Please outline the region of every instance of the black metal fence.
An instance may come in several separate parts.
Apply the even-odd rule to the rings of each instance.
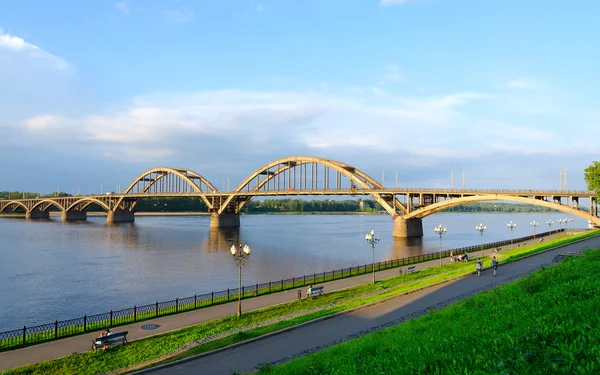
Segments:
[[[285,279],[241,287],[241,291],[237,288],[214,292],[145,305],[118,310],[61,321],[56,320],[50,323],[3,332],[0,332],[0,351],[93,331],[97,331],[111,327],[220,304],[237,300],[239,293],[243,299],[318,283],[329,281],[372,272],[372,267],[377,271],[419,263],[440,258],[441,252],[432,253],[378,262],[373,265],[368,264]],[[456,255],[471,251],[501,247],[512,244],[512,240],[505,240],[443,251],[441,257],[448,257],[451,250]],[[566,229],[560,229],[537,234],[537,238],[565,231]],[[530,241],[536,237],[532,235],[515,239],[514,242]]]

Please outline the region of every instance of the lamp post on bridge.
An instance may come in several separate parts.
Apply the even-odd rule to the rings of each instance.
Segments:
[[[366,241],[371,245],[372,251],[372,281],[375,285],[375,279],[374,260],[374,256],[375,244],[379,242],[379,238],[374,237],[376,231],[372,230],[371,229],[371,232],[366,234],[365,237]]]
[[[434,231],[439,235],[440,241],[440,266],[442,266],[442,236],[446,233],[447,229],[440,224],[439,226],[435,227],[434,226]]]
[[[511,246],[513,243],[513,230],[517,225],[517,224],[512,222],[512,219],[507,225],[511,232]]]
[[[534,220],[535,221],[530,222],[530,226],[532,226],[533,230],[533,237],[535,240],[536,232],[536,227],[540,224]]]
[[[487,227],[481,223],[477,226],[476,225],[476,230],[480,232],[481,242],[481,255],[483,258],[483,232],[487,230]]]
[[[242,288],[241,284],[242,276],[241,272],[244,261],[248,259],[251,252],[250,248],[247,244],[243,246],[240,243],[239,249],[234,245],[231,246],[230,250],[234,260],[236,261],[239,270],[238,277],[238,301],[237,316],[241,318],[241,306]]]

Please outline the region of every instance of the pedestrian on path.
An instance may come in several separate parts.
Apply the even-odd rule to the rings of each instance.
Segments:
[[[495,276],[497,275],[498,261],[495,256],[493,256],[492,263],[493,270],[494,272],[493,276]]]
[[[476,266],[477,276],[479,277],[481,275],[482,267],[482,262],[479,257],[476,262]]]

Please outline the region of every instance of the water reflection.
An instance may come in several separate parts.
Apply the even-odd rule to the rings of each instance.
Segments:
[[[391,253],[388,253],[385,260],[396,259],[424,254],[423,238],[400,238],[392,237],[392,249]]]
[[[235,244],[237,246],[245,243],[241,234],[240,228],[209,228],[204,245],[205,249],[210,252],[230,252],[231,245]]]

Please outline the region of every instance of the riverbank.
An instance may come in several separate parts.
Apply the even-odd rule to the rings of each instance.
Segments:
[[[417,266],[417,273],[392,277],[395,271],[389,270],[378,274],[378,278],[386,276],[392,278],[375,284],[367,284],[338,292],[333,291],[347,288],[357,283],[361,284],[370,282],[370,274],[324,284],[327,295],[309,301],[295,302],[295,293],[277,293],[244,301],[244,307],[250,309],[259,308],[261,303],[281,303],[287,300],[285,304],[247,313],[240,319],[231,316],[217,321],[207,321],[206,324],[133,342],[128,345],[112,349],[104,353],[90,352],[76,354],[57,360],[9,372],[13,374],[38,373],[93,373],[97,369],[109,370],[125,364],[144,363],[155,358],[162,358],[166,356],[171,360],[195,354],[202,351],[240,341],[318,318],[400,294],[406,293],[470,274],[473,268],[473,263],[450,263],[445,259],[445,266],[430,268],[439,264],[437,260],[424,263]],[[0,363],[9,365],[9,360],[20,356],[22,360],[36,360],[36,351],[48,355],[63,347],[65,354],[80,351],[73,346],[82,345],[87,349],[89,339],[93,339],[93,334],[85,335],[0,354]],[[227,304],[204,310],[199,314],[195,312],[157,319],[156,323],[161,324],[161,331],[174,329],[173,325],[188,322],[194,317],[204,319],[218,311],[230,315],[235,311],[235,304]],[[572,241],[581,237],[572,237],[521,247],[501,253],[504,262],[514,257],[554,246],[561,241]],[[114,330],[129,330],[132,339],[143,338],[135,335],[150,336],[154,333],[141,330],[139,324],[126,326]],[[217,334],[222,334],[226,336],[215,341],[213,336],[210,345],[202,339]],[[200,341],[199,345],[189,344]]]

